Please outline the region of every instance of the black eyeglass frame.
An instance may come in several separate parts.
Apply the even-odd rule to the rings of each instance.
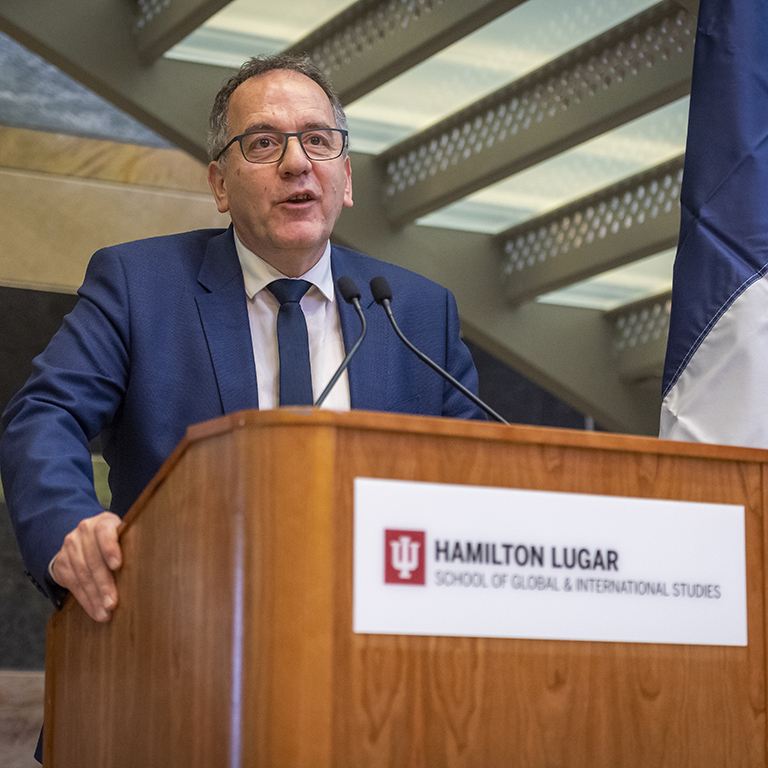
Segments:
[[[285,132],[265,129],[248,131],[246,133],[233,137],[214,159],[214,161],[218,161],[221,157],[235,142],[239,143],[242,155],[246,162],[254,164],[271,164],[280,162],[287,151],[288,141],[289,137],[296,137],[307,158],[312,162],[322,162],[337,159],[342,156],[348,144],[349,131],[336,128],[314,128],[299,132]],[[274,160],[260,162],[250,160],[246,157],[242,142],[246,137],[261,133],[280,135],[284,136],[285,140],[282,151],[279,157]],[[342,135],[342,146],[339,154],[333,157],[325,158],[314,158],[310,157],[301,139],[304,134],[311,133],[315,133],[321,131],[331,131]]]

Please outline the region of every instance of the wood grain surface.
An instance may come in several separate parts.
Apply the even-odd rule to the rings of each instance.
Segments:
[[[96,625],[71,603],[49,624],[46,702],[46,756],[55,767],[196,766],[302,768],[435,768],[671,766],[766,766],[765,548],[766,452],[626,437],[355,412],[345,414],[289,409],[239,414],[195,427],[130,512],[122,536],[126,563],[119,575],[120,604],[110,625]],[[726,647],[364,635],[352,633],[352,553],[353,479],[362,476],[435,482],[742,504],[746,507],[748,647]]]

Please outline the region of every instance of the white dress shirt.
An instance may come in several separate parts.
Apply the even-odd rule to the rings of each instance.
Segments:
[[[283,274],[245,247],[235,233],[235,244],[243,273],[248,303],[249,320],[257,379],[259,409],[271,409],[279,406],[279,356],[276,328],[276,319],[280,304],[266,287],[273,280],[285,278]],[[343,360],[345,354],[331,268],[331,248],[329,242],[319,262],[300,278],[313,284],[300,303],[306,319],[309,341],[313,396],[314,401],[318,398]],[[323,403],[323,408],[334,410],[350,410],[350,402],[348,378],[346,370]]]

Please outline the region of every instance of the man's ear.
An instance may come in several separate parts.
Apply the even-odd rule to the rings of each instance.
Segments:
[[[343,205],[347,207],[353,207],[351,171],[351,162],[349,157],[345,157],[345,193],[343,201]]]
[[[225,179],[218,162],[212,161],[208,167],[208,182],[216,203],[219,213],[227,213],[229,209],[228,199]]]

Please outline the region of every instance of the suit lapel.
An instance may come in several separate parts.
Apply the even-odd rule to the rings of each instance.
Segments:
[[[258,407],[258,394],[246,297],[242,273],[237,256],[231,226],[226,232],[213,238],[209,242],[198,277],[198,282],[208,292],[196,297],[199,314],[207,342],[223,408],[225,414]]]
[[[390,332],[383,309],[376,306],[369,288],[370,275],[341,249],[334,246],[331,254],[334,283],[343,275],[347,275],[354,280],[361,295],[361,306],[367,322],[366,338],[349,364],[348,371],[351,407],[363,410],[385,410],[388,399],[390,372],[386,362],[389,358]],[[360,335],[360,322],[354,307],[346,303],[336,290],[336,296],[345,351],[349,351]]]

